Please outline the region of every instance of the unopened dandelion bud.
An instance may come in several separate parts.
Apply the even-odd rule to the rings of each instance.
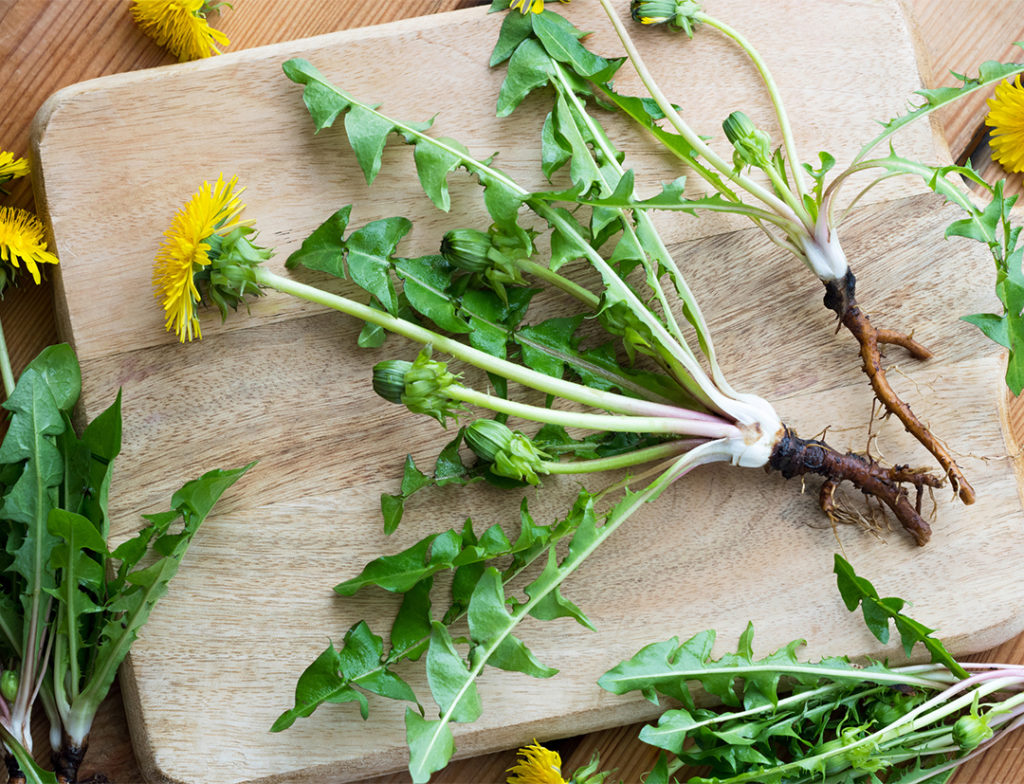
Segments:
[[[539,483],[538,473],[545,473],[542,462],[551,457],[538,449],[527,436],[494,420],[477,420],[467,430],[465,436],[468,445],[481,459],[492,464],[491,471],[497,475],[522,481],[534,485]]]
[[[993,731],[984,717],[971,713],[958,719],[953,726],[952,735],[954,741],[965,751],[971,751],[993,736]]]
[[[6,669],[0,676],[0,695],[9,702],[13,702],[17,695],[19,684],[19,673],[15,670]]]
[[[460,404],[451,398],[448,392],[449,387],[457,383],[459,377],[448,371],[445,363],[431,359],[429,349],[421,352],[405,373],[405,391],[400,400],[412,413],[420,413],[432,416],[444,426],[447,416],[453,416],[462,409]]]
[[[734,147],[733,163],[736,169],[740,169],[747,165],[761,168],[765,168],[771,164],[771,141],[769,135],[755,126],[747,115],[739,110],[731,114],[723,123],[723,129],[728,140]]]
[[[492,419],[481,419],[473,422],[466,430],[464,436],[467,444],[476,455],[486,462],[494,462],[497,453],[507,447],[511,440],[513,431],[504,424]]]
[[[700,4],[694,0],[631,0],[631,15],[635,22],[647,25],[666,24],[673,28],[682,30],[692,38],[694,29],[699,22],[697,15],[701,10]]]
[[[454,267],[469,272],[482,272],[488,269],[491,264],[489,256],[492,246],[491,238],[487,233],[473,229],[458,229],[447,232],[443,237],[440,250],[442,256]]]
[[[385,360],[373,366],[372,385],[374,392],[391,403],[400,404],[405,394],[406,374],[412,367],[413,363],[403,360]]]

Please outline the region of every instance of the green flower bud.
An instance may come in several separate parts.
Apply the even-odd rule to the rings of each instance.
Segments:
[[[689,37],[693,37],[694,28],[701,21],[695,17],[701,10],[700,4],[694,0],[631,0],[630,10],[633,20],[641,24],[650,25],[667,23],[671,28],[683,30]]]
[[[532,485],[539,484],[538,473],[546,473],[543,466],[543,460],[549,460],[550,456],[537,448],[528,437],[517,431],[513,431],[498,420],[476,420],[466,429],[465,438],[467,444],[482,460],[491,463],[491,470],[494,474],[526,482]]]
[[[448,371],[445,363],[430,359],[431,353],[429,347],[421,352],[405,373],[405,391],[400,400],[411,412],[426,414],[436,419],[444,426],[448,416],[455,417],[458,412],[463,410],[461,404],[451,398],[447,391],[450,386],[457,383],[459,377]]]
[[[17,695],[19,684],[19,676],[16,670],[6,669],[0,676],[0,695],[9,702],[13,702]]]
[[[861,770],[871,771],[879,769],[882,765],[881,761],[873,759],[874,754],[877,750],[877,744],[873,743],[859,746],[854,746],[862,740],[865,734],[865,728],[860,726],[844,728],[838,737],[815,747],[810,751],[808,757],[814,757],[828,753],[832,755],[825,760],[824,772],[829,775],[843,771],[850,768]],[[835,754],[838,750],[845,750],[841,753]]]
[[[402,360],[387,360],[376,364],[373,368],[372,385],[375,393],[391,403],[400,404],[405,394],[406,375],[414,363]]]
[[[493,225],[488,233],[470,229],[458,229],[446,233],[442,241],[440,252],[449,263],[458,269],[471,273],[486,284],[507,304],[508,300],[505,285],[526,285],[517,263],[521,259],[529,258],[533,251],[532,241],[528,238],[507,235]]]
[[[473,229],[457,229],[446,233],[442,239],[440,250],[441,255],[454,267],[469,272],[483,272],[492,265],[488,255],[491,250],[492,244],[490,236],[486,233]]]
[[[972,712],[973,713],[960,717],[955,723],[952,730],[953,740],[966,752],[974,749],[994,735],[985,718]]]
[[[756,127],[745,113],[736,110],[723,123],[723,129],[728,140],[734,147],[733,163],[737,171],[748,165],[760,168],[765,168],[771,164],[771,141],[769,135]]]

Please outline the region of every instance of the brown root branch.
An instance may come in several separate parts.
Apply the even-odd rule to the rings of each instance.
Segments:
[[[867,456],[854,453],[841,453],[819,440],[798,438],[789,428],[785,428],[770,457],[769,466],[782,474],[784,478],[814,474],[824,477],[825,483],[820,496],[821,507],[835,522],[840,512],[834,501],[834,491],[842,481],[848,481],[867,496],[874,498],[886,506],[918,545],[924,545],[930,539],[931,529],[921,512],[923,488],[941,487],[943,479],[926,471],[912,469],[907,466],[883,466]],[[912,501],[907,485],[913,487],[916,492]]]
[[[907,334],[885,329],[880,330],[871,325],[868,317],[857,305],[855,294],[855,277],[849,270],[843,279],[826,283],[825,305],[837,313],[841,325],[846,327],[859,342],[862,368],[867,375],[876,398],[889,414],[896,416],[904,426],[937,460],[955,492],[966,505],[975,501],[975,491],[954,460],[948,448],[914,413],[908,404],[901,399],[889,383],[883,366],[880,345],[899,345],[918,359],[926,359],[932,356],[930,351]]]

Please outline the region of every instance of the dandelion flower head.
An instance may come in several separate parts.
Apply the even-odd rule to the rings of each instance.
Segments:
[[[993,159],[1009,172],[1024,172],[1024,89],[1019,73],[1013,82],[1004,81],[996,87],[994,97],[988,100],[989,111],[985,123],[992,128],[990,142]]]
[[[0,183],[6,182],[12,179],[28,175],[30,170],[29,165],[27,160],[23,158],[15,158],[12,153],[6,151],[0,150]]]
[[[531,13],[540,14],[544,9],[545,0],[514,0],[509,8],[518,9],[524,14]],[[563,3],[567,3],[571,0],[559,0]]]
[[[207,0],[133,0],[131,11],[134,20],[146,34],[155,40],[158,45],[167,49],[182,62],[205,58],[218,53],[231,42],[224,33],[210,26],[206,15],[213,9]]]
[[[559,754],[546,748],[536,743],[519,750],[517,764],[507,772],[511,774],[507,780],[507,784],[568,784],[561,774],[561,760]]]
[[[164,234],[165,239],[155,261],[153,279],[155,296],[161,300],[165,313],[165,325],[168,331],[175,331],[181,343],[202,337],[196,307],[201,299],[194,279],[195,273],[210,264],[210,237],[215,234],[226,234],[240,224],[239,216],[244,207],[235,191],[237,176],[226,182],[220,175],[213,186],[207,181],[176,214],[171,226]]]
[[[12,207],[1,207],[0,212],[0,260],[17,270],[23,262],[36,284],[40,283],[41,278],[39,264],[58,264],[57,256],[47,250],[47,244],[44,237],[44,228],[40,220],[28,211]]]

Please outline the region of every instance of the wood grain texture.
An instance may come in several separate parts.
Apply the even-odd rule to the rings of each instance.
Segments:
[[[27,128],[32,115],[48,94],[58,87],[93,76],[172,62],[126,22],[126,4],[107,0],[9,0],[0,6],[0,107],[0,146],[22,152],[27,148]],[[406,0],[400,3],[320,2],[298,14],[291,2],[243,0],[219,24],[233,36],[232,50],[362,24],[449,9],[459,4]],[[1020,1],[954,2],[954,8],[927,0],[917,0],[909,5],[922,16],[922,41],[925,49],[941,56],[959,54],[967,64],[994,53],[1009,40],[1020,40],[1024,32],[1013,32],[1014,16],[1002,27],[988,24]],[[0,307],[18,367],[56,336],[45,289],[24,288],[6,296]],[[121,727],[104,734],[107,740],[121,739],[121,753],[104,753],[113,746],[95,739],[86,770],[105,770],[113,781],[137,782],[141,775],[132,764],[116,702],[112,702],[99,730]],[[985,756],[958,777],[956,781],[987,782],[1011,781],[1024,766],[1024,751],[1018,743]],[[443,775],[442,781],[488,782],[504,780],[501,772],[511,761],[511,754],[455,764]],[[628,750],[617,754],[631,736],[628,729],[595,735],[589,740],[612,754],[606,756],[609,766],[617,766],[625,781],[637,781],[641,768]],[[988,654],[993,660],[1024,661],[1024,647],[1018,638]],[[15,190],[14,203],[31,206],[31,192],[23,185]],[[561,746],[565,757],[571,753],[572,743]],[[979,117],[971,115],[963,122],[976,125]],[[405,779],[401,775],[380,780],[397,782]],[[585,762],[586,753],[572,759]],[[1010,413],[1019,418],[1020,406]]]

